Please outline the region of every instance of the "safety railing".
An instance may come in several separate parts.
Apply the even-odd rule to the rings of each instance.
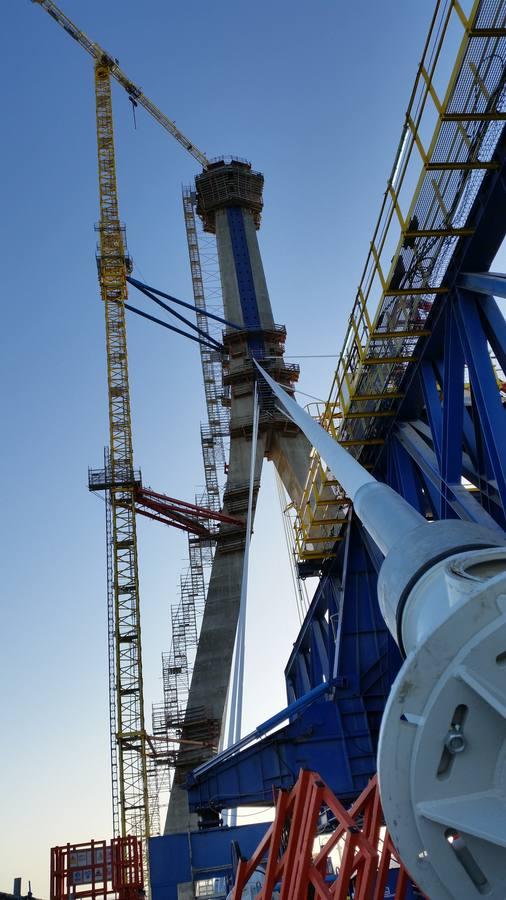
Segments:
[[[446,293],[444,277],[459,241],[473,234],[468,218],[488,169],[495,169],[494,152],[506,120],[506,5],[504,0],[475,0],[468,17],[457,0],[437,4],[407,110],[403,130],[356,295],[328,399],[319,416],[322,425],[358,459],[366,447],[382,446],[385,421],[396,415],[407,368],[416,360],[419,339],[428,336],[427,318],[439,295]],[[330,492],[341,502],[340,490],[315,454],[312,458],[296,526],[300,560],[328,558],[334,551],[335,527],[340,532],[338,504],[331,505]],[[459,45],[454,66],[448,78],[446,67]]]

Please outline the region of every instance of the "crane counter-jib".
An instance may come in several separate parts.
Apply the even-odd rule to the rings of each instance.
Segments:
[[[205,154],[177,128],[176,124],[159,109],[143,92],[135,83],[130,80],[120,67],[118,60],[105,51],[98,43],[94,42],[70,20],[68,16],[51,0],[30,0],[40,6],[94,59],[107,67],[111,76],[124,88],[132,102],[141,106],[167,131],[172,135],[185,150],[189,153],[205,168],[209,165],[209,161]]]

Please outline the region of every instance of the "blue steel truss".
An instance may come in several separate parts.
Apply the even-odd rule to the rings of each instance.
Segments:
[[[472,217],[474,234],[464,241],[455,254],[445,280],[446,294],[440,295],[427,321],[429,335],[419,339],[416,358],[408,371],[398,412],[385,435],[385,442],[374,458],[370,452],[368,458],[375,475],[388,483],[430,519],[457,518],[476,522],[494,529],[503,529],[506,524],[506,461],[505,457],[506,425],[503,407],[506,363],[506,327],[503,315],[494,297],[506,295],[504,275],[486,274],[504,239],[506,228],[506,178],[505,174],[506,142],[504,134],[495,154],[501,167],[489,173],[475,202]]]

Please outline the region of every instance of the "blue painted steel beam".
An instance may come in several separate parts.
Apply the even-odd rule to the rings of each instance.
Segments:
[[[208,333],[192,322],[187,318],[174,310],[162,301],[146,288],[139,282],[135,282],[135,285],[139,291],[152,300],[158,305],[190,328],[198,333],[206,341],[215,345],[218,350],[222,350],[223,346]],[[177,301],[181,303],[183,301]],[[183,304],[186,306],[189,304]]]
[[[419,375],[422,388],[426,412],[432,435],[433,448],[435,452],[439,465],[441,465],[441,457],[442,451],[441,447],[443,426],[442,425],[442,415],[441,404],[434,366],[430,360],[424,360],[420,363],[419,370]]]
[[[225,348],[215,342],[211,343],[186,332],[162,320],[134,307],[128,303],[124,303],[125,309],[126,309],[146,319],[162,326],[178,334],[202,345],[214,351],[218,351],[219,352]]]
[[[441,504],[439,518],[444,519],[454,517],[451,501],[451,485],[460,485],[462,474],[464,387],[464,358],[454,314],[454,300],[446,303],[443,373],[442,435],[440,469],[441,467]]]
[[[428,511],[428,504],[423,494],[422,487],[420,480],[417,476],[416,470],[409,456],[401,443],[394,441],[392,445],[392,454],[395,460],[398,477],[398,491],[417,511],[426,516]]]
[[[232,844],[237,843],[244,858],[251,856],[263,837],[270,823],[254,823],[235,827],[225,827],[153,837],[149,842],[149,858],[151,895],[153,900],[178,900],[178,885],[210,878],[223,878],[231,886],[233,881]]]
[[[195,778],[204,776],[208,770],[212,769],[216,766],[226,762],[240,750],[245,748],[264,736],[287,719],[303,712],[307,706],[320,699],[327,693],[332,692],[334,685],[320,682],[316,687],[295,700],[282,710],[257,727],[254,731],[249,733],[240,739],[237,743],[223,751],[193,771],[188,778],[191,784]]]
[[[251,805],[272,805],[275,801],[275,791],[280,788],[289,789],[295,784],[300,768],[316,769],[340,799],[346,801],[355,799],[367,784],[375,768],[375,749],[372,745],[367,712],[361,699],[353,690],[338,689],[334,699],[315,701],[286,726],[266,736],[257,743],[210,764],[204,772],[197,770],[192,773],[187,783],[190,809],[197,812],[211,808],[215,810]]]
[[[498,362],[505,374],[506,372],[506,322],[503,314],[499,308],[495,299],[491,296],[485,296],[481,298],[479,308],[480,316],[488,340],[496,357]]]
[[[495,296],[496,297],[506,298],[506,275],[498,273],[487,272],[489,273],[463,273],[459,278],[457,283],[460,288],[472,291],[476,293]]]
[[[506,458],[504,452],[506,445],[506,416],[497,385],[496,376],[491,363],[487,340],[482,327],[477,302],[469,292],[459,292],[459,303],[455,305],[456,318],[471,382],[473,397],[476,405],[485,444],[496,480],[504,511],[506,512]]]
[[[334,576],[330,574],[323,579],[313,598],[312,602],[298,635],[285,669],[285,677],[288,693],[291,699],[295,699],[305,693],[304,687],[299,676],[298,662],[305,654],[309,654],[312,646],[312,635],[313,623],[319,623],[327,620],[333,633],[331,643],[329,647],[329,674],[333,669],[333,663],[335,639],[335,622],[338,617],[339,601],[339,585]]]
[[[432,496],[435,517],[438,518],[442,499],[446,497],[446,502],[456,517],[482,525],[493,530],[501,530],[500,526],[490,514],[486,512],[473,495],[460,484],[445,482],[441,475],[436,457],[433,451],[421,436],[412,423],[403,423],[399,425],[396,437],[424,476],[426,489],[431,486],[434,492]],[[464,465],[463,475],[472,482],[479,481],[477,473]]]
[[[127,281],[134,286],[143,292],[147,292],[147,295],[153,300],[152,293],[164,298],[206,317],[238,330],[241,330],[242,326],[232,322],[216,314],[212,313],[205,308],[196,306],[188,303],[146,284],[131,276],[127,276]],[[172,311],[164,304],[159,304],[165,309]]]

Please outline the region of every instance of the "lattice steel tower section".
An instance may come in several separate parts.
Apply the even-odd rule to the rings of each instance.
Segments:
[[[126,248],[124,227],[120,225],[117,196],[110,74],[108,66],[98,61],[95,66],[95,75],[100,211],[98,267],[101,293],[105,308],[110,442],[109,464],[103,473],[96,473],[94,489],[104,488],[109,492],[112,527],[112,568],[114,607],[116,722],[118,755],[118,783],[121,833],[147,839],[150,833],[142,668],[137,542],[135,514],[135,493],[136,479],[133,460],[125,314],[124,302],[127,296],[126,276],[130,265]]]

